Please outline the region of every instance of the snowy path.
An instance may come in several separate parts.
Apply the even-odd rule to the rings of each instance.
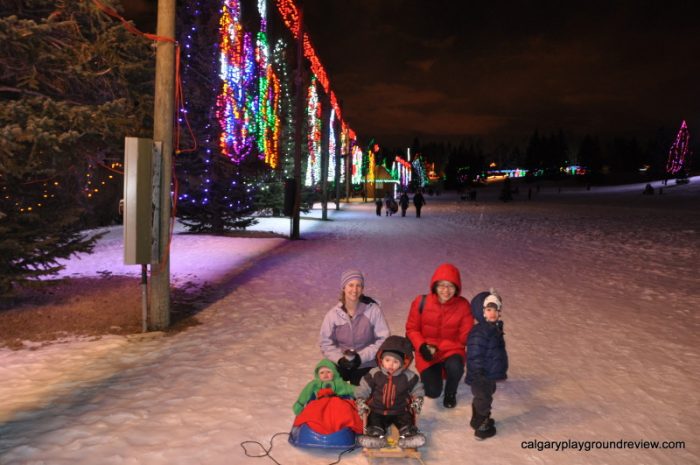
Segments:
[[[407,217],[375,217],[373,205],[347,204],[327,222],[315,222],[296,243],[271,238],[253,250],[254,264],[236,263],[238,273],[222,272],[227,295],[197,316],[201,324],[174,336],[142,340],[110,337],[95,341],[74,341],[30,351],[0,351],[0,465],[36,464],[181,465],[269,464],[269,458],[247,458],[239,444],[247,439],[266,443],[273,433],[289,430],[293,418],[291,406],[319,358],[316,338],[321,319],[339,295],[339,275],[345,268],[360,267],[367,277],[366,293],[380,300],[393,332],[402,335],[408,306],[415,295],[426,292],[430,275],[439,262],[450,261],[461,269],[466,297],[495,285],[504,297],[504,315],[511,366],[508,382],[499,384],[494,409],[499,435],[485,442],[474,442],[468,423],[471,395],[467,386],[461,383],[456,410],[443,410],[440,400],[427,402],[420,424],[430,440],[423,454],[428,464],[700,464],[698,441],[691,438],[700,425],[699,323],[700,293],[700,215],[697,195],[648,199],[623,194],[590,196],[586,205],[576,196],[542,196],[534,202],[497,203],[487,191],[476,205],[447,196],[429,197],[423,218]],[[685,450],[640,450],[540,451],[522,448],[523,441],[685,441]],[[278,436],[272,454],[281,464],[327,464],[337,459],[337,452],[296,450]],[[232,253],[252,240],[207,240],[178,237],[174,245],[190,255]],[[357,452],[342,457],[341,464],[365,464],[367,459]]]

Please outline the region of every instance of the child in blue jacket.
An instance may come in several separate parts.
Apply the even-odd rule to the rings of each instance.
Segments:
[[[471,302],[472,313],[478,322],[470,331],[467,341],[467,368],[466,383],[470,385],[473,394],[471,426],[475,431],[475,437],[480,440],[494,436],[496,432],[495,423],[491,416],[493,395],[496,390],[496,381],[507,379],[508,359],[505,344],[503,328],[503,323],[500,319],[502,301],[495,289],[477,294]]]

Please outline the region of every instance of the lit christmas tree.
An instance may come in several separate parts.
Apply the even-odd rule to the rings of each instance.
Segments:
[[[689,153],[689,132],[685,120],[684,120],[670,149],[666,169],[667,173],[674,175],[678,174],[683,168],[687,168],[687,160]]]
[[[233,229],[241,229],[253,224],[254,200],[259,185],[255,180],[267,171],[266,166],[277,166],[279,159],[279,123],[280,85],[269,61],[269,47],[267,43],[265,2],[258,2],[260,30],[255,35],[243,29],[241,3],[237,0],[225,0],[221,6],[216,1],[194,0],[187,3],[180,20],[182,33],[180,39],[186,52],[183,69],[183,84],[188,100],[185,104],[187,115],[194,130],[198,148],[194,153],[183,153],[178,156],[178,175],[180,182],[177,211],[180,219],[191,231],[221,233]]]

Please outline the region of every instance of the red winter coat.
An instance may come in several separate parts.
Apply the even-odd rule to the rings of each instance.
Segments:
[[[426,297],[422,313],[418,313],[422,296],[416,297],[412,303],[406,325],[406,335],[414,345],[416,369],[421,373],[430,366],[443,361],[452,355],[457,354],[464,358],[465,354],[467,337],[473,325],[473,318],[469,302],[464,298],[460,296],[461,288],[461,281],[459,271],[452,264],[442,264],[436,270],[431,279],[430,290],[434,288],[436,282],[444,280],[455,284],[457,288],[454,296],[445,303],[440,303],[437,295],[431,292]],[[431,361],[426,361],[420,353],[419,349],[423,343],[435,345],[438,349]]]

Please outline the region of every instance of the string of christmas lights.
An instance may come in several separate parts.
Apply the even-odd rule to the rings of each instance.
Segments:
[[[370,148],[367,152],[367,182],[373,183],[375,179],[376,170],[375,151]]]
[[[269,60],[269,46],[267,36],[267,17],[266,0],[258,0],[258,10],[261,18],[260,29],[257,35],[256,48],[256,60],[258,68],[258,90],[256,98],[256,109],[255,113],[256,121],[258,150],[260,158],[273,169],[277,167],[279,160],[279,135],[280,125],[279,121],[280,103],[280,84]]]
[[[685,119],[683,120],[675,140],[670,149],[666,169],[669,174],[677,174],[682,170],[685,164],[689,146],[689,133]]]
[[[334,92],[331,89],[327,74],[312,44],[309,35],[304,33],[302,40],[304,56],[306,57],[310,64],[312,72],[316,76],[324,91],[329,97],[331,103],[331,107],[335,110],[337,119],[343,121],[341,110]],[[293,0],[276,0],[277,6],[283,21],[289,29],[295,39],[299,40],[301,25],[299,11]],[[355,132],[348,128],[350,138],[356,139]]]
[[[411,180],[412,176],[412,167],[410,163],[401,157],[397,155],[394,160],[391,172],[393,179],[397,180],[402,188],[406,188],[409,184]]]
[[[252,43],[251,34],[244,32],[241,22],[241,9],[239,0],[224,0],[220,22],[220,76],[222,83],[221,91],[217,101],[217,108],[216,115],[222,130],[220,140],[221,153],[236,163],[240,163],[250,152],[254,144],[255,124],[254,100],[250,93],[250,88],[254,78],[253,74],[255,69],[255,55]]]
[[[273,49],[272,58],[272,64],[276,72],[280,88],[279,97],[279,103],[280,111],[278,122],[281,126],[286,128],[286,132],[280,129],[278,142],[279,144],[279,156],[281,162],[282,178],[288,178],[293,176],[293,165],[294,145],[293,130],[294,122],[293,111],[294,107],[291,92],[291,79],[288,65],[285,59],[287,45],[283,39],[278,39]]]
[[[329,120],[328,128],[329,132],[329,149],[328,147],[329,155],[329,159],[327,181],[335,181],[336,155],[336,147],[335,124],[335,110],[331,109]]]
[[[355,145],[352,150],[351,175],[351,181],[354,185],[363,182],[362,176],[362,172],[363,160],[364,156],[363,152],[359,146]]]
[[[311,83],[308,88],[307,111],[307,125],[308,129],[307,136],[308,157],[305,181],[305,186],[312,186],[319,182],[321,177],[321,155],[322,109],[317,90],[316,85],[317,80],[315,76],[312,76]]]
[[[420,187],[428,185],[429,181],[426,170],[424,164],[420,155],[416,155],[416,157],[412,163],[413,168],[417,175]]]

